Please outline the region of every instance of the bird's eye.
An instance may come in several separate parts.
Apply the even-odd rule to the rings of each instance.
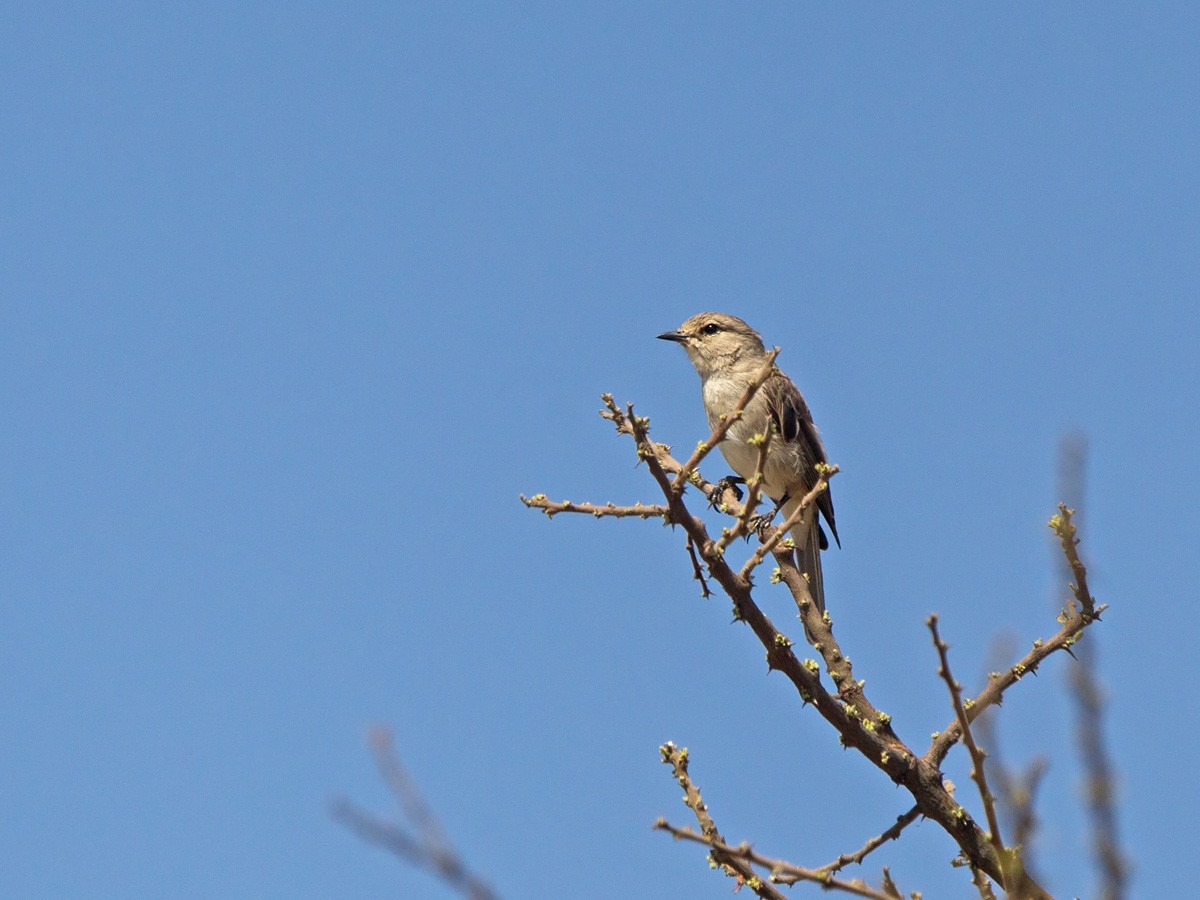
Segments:
[[[714,323],[709,323],[701,329],[702,333],[708,335],[712,335],[717,333],[722,330],[718,324]]]

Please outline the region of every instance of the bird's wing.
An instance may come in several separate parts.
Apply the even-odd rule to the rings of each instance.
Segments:
[[[816,483],[817,477],[814,467],[819,463],[827,464],[827,457],[824,445],[804,398],[791,380],[785,374],[777,373],[764,384],[762,389],[770,415],[784,441],[797,444],[805,467],[804,480],[810,486]],[[840,544],[835,523],[833,505],[828,488],[817,499],[818,508],[827,522],[835,540]]]

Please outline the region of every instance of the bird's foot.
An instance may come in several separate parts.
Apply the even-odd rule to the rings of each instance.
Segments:
[[[757,515],[750,517],[747,521],[747,531],[746,538],[748,541],[751,534],[756,534],[760,537],[765,537],[767,531],[771,525],[775,515],[775,511],[773,509],[770,513]]]
[[[712,485],[714,489],[709,498],[709,506],[714,508],[719,506],[726,491],[732,491],[738,502],[743,501],[743,492],[738,485],[746,483],[744,478],[734,475],[729,475],[720,479]]]

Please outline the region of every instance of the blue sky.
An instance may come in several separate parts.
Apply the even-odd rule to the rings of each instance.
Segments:
[[[1181,758],[1200,730],[1181,710],[1200,688],[1195,647],[1200,289],[1200,15],[1193,4],[906,6],[558,4],[109,4],[15,4],[0,15],[0,611],[0,733],[0,895],[18,897],[449,896],[435,881],[352,839],[324,813],[334,795],[389,812],[362,739],[374,722],[392,725],[400,751],[465,856],[508,897],[722,897],[731,889],[689,848],[648,830],[657,816],[689,820],[656,747],[667,739],[691,747],[693,772],[728,838],[813,866],[859,845],[911,804],[795,698],[721,600],[699,600],[679,535],[652,523],[546,519],[520,506],[521,491],[577,500],[653,501],[651,481],[596,413],[602,390],[635,402],[659,439],[686,449],[704,434],[697,378],[680,351],[653,338],[705,308],[733,312],[757,326],[806,395],[840,473],[833,486],[844,549],[826,555],[828,607],[872,697],[917,748],[951,717],[923,620],[937,610],[959,679],[978,687],[997,634],[1022,644],[1050,633],[1061,594],[1045,522],[1055,507],[1055,446],[1072,429],[1090,438],[1084,545],[1098,599],[1112,605],[1096,635],[1111,706],[1108,723],[1136,897],[1180,896],[1198,776]],[[1056,894],[1092,893],[1064,657],[1012,692],[1000,724],[1007,756],[1049,755],[1040,861]],[[950,841],[928,822],[876,856],[908,891],[965,896]],[[763,588],[760,601],[777,622],[792,621],[785,592]],[[957,751],[947,771],[968,785]]]

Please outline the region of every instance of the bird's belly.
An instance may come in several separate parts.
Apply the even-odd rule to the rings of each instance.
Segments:
[[[758,462],[758,448],[747,444],[745,439],[731,434],[719,445],[722,453],[731,468],[742,478],[749,479],[754,476]],[[764,477],[763,490],[771,498],[777,500],[787,492],[790,473],[780,472],[778,464],[779,450],[777,446],[772,452],[763,473]]]

